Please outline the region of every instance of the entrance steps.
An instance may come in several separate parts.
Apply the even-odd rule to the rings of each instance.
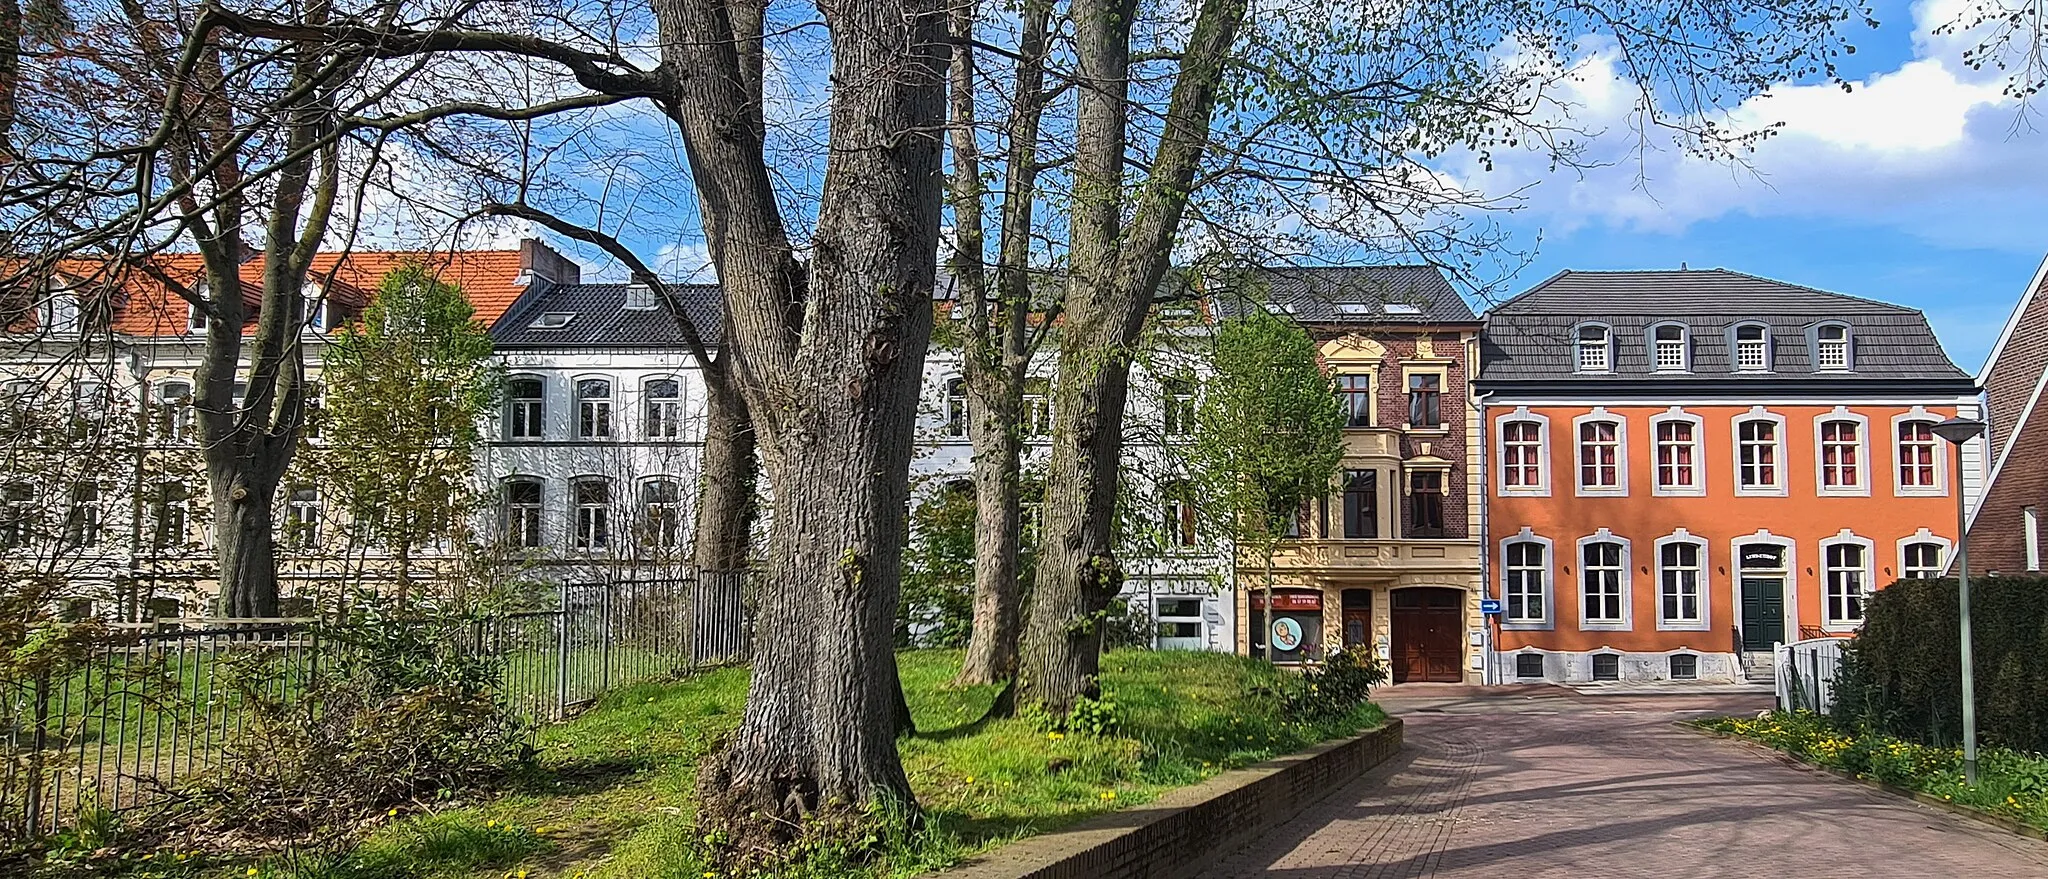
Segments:
[[[1751,682],[1766,683],[1776,683],[1774,653],[1767,651],[1746,651],[1741,656],[1741,671],[1744,679]]]

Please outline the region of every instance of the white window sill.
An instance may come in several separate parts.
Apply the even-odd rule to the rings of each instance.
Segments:
[[[1546,621],[1526,621],[1510,622],[1504,620],[1499,627],[1504,631],[1555,631],[1555,625]]]
[[[1498,497],[1509,498],[1547,498],[1552,495],[1548,488],[1535,489],[1529,488],[1501,488],[1498,492]]]
[[[1579,497],[1606,497],[1625,498],[1629,496],[1628,490],[1624,487],[1598,487],[1592,488],[1582,486],[1575,488],[1575,495]]]
[[[1667,621],[1659,620],[1657,627],[1657,631],[1692,632],[1699,632],[1712,631],[1707,621]]]
[[[1788,490],[1783,486],[1778,487],[1755,487],[1747,488],[1739,487],[1735,489],[1735,495],[1739,497],[1788,497]]]
[[[1671,488],[1653,487],[1652,497],[1704,497],[1707,493],[1704,487],[1678,488]]]
[[[1825,498],[1829,497],[1844,498],[1867,498],[1871,496],[1870,490],[1865,486],[1864,488],[1844,488],[1822,489],[1817,492],[1817,496]]]
[[[1942,488],[1901,487],[1895,486],[1894,496],[1905,498],[1941,498],[1949,496],[1949,492]]]
[[[1824,622],[1821,628],[1823,632],[1834,634],[1850,634],[1859,631],[1863,623],[1862,619],[1851,622]]]
[[[1632,625],[1625,621],[1597,622],[1586,622],[1582,621],[1579,626],[1579,631],[1592,631],[1623,632],[1632,631]]]

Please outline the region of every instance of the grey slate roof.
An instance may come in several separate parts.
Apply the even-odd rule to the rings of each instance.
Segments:
[[[1477,323],[1479,319],[1438,268],[1426,264],[1328,267],[1274,267],[1254,270],[1237,295],[1216,294],[1219,316],[1228,317],[1271,304],[1303,324],[1412,324]]]
[[[652,347],[680,349],[684,343],[682,334],[665,308],[628,310],[624,308],[627,286],[623,283],[552,285],[528,292],[491,327],[491,336],[500,349],[574,347]],[[680,298],[685,311],[708,346],[718,344],[722,327],[722,299],[717,285],[671,284],[670,288]],[[575,314],[568,324],[559,329],[544,329],[533,325],[542,314]]]
[[[1970,392],[1975,382],[1947,358],[1922,313],[1909,308],[1720,269],[1668,271],[1565,271],[1489,311],[1482,346],[1480,386],[1501,389],[1538,383],[1576,386],[1643,385],[1785,384],[1791,378],[1810,388],[1815,380],[1846,389],[1884,383]],[[1690,330],[1692,368],[1689,374],[1656,373],[1652,367],[1647,334],[1652,325],[1667,322],[1684,323]],[[1847,323],[1851,331],[1853,372],[1815,372],[1811,358],[1808,330],[1827,320]],[[1773,363],[1770,373],[1734,371],[1728,333],[1735,324],[1758,321],[1769,324]],[[1583,322],[1606,323],[1613,331],[1613,371],[1609,374],[1577,374],[1575,329]]]

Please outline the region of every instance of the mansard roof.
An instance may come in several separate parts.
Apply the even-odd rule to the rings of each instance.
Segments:
[[[1811,389],[1818,383],[1845,391],[1884,388],[1973,393],[1974,380],[1949,360],[1922,313],[1911,308],[1716,268],[1672,271],[1564,271],[1487,312],[1479,386],[1500,389],[1555,383],[1577,387],[1674,386],[1762,388],[1796,383]],[[1690,369],[1682,373],[1655,371],[1647,338],[1650,326],[1678,323],[1689,329]],[[1733,368],[1730,338],[1734,327],[1744,324],[1766,324],[1772,340],[1770,371],[1738,372]],[[1829,323],[1849,326],[1852,347],[1850,371],[1817,371],[1813,362],[1809,330]],[[1612,330],[1612,370],[1594,375],[1576,371],[1576,329],[1591,322]]]
[[[499,349],[523,349],[577,347],[616,347],[684,349],[684,335],[665,308],[626,309],[628,283],[545,284],[537,281],[532,289],[490,328],[495,344]],[[710,284],[669,284],[669,289],[677,296],[706,345],[716,346],[721,339],[723,300],[718,286]],[[543,320],[543,315],[567,316]]]
[[[1399,264],[1389,265],[1310,267],[1265,267],[1248,271],[1245,283],[1211,293],[1222,317],[1241,315],[1252,308],[1264,307],[1307,325],[1357,325],[1477,323],[1479,319],[1437,266]]]

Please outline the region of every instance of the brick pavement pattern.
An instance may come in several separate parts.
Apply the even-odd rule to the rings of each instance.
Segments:
[[[2048,876],[2048,843],[2021,837],[1780,760],[1740,743],[1704,737],[1672,726],[1675,719],[1759,710],[1757,697],[1593,697],[1558,694],[1471,696],[1442,690],[1402,693],[1403,687],[1380,700],[1408,723],[1405,752],[1247,847],[1221,858],[1201,879],[1251,876],[1320,879],[1612,877],[1971,877],[1975,879],[2041,879]]]

